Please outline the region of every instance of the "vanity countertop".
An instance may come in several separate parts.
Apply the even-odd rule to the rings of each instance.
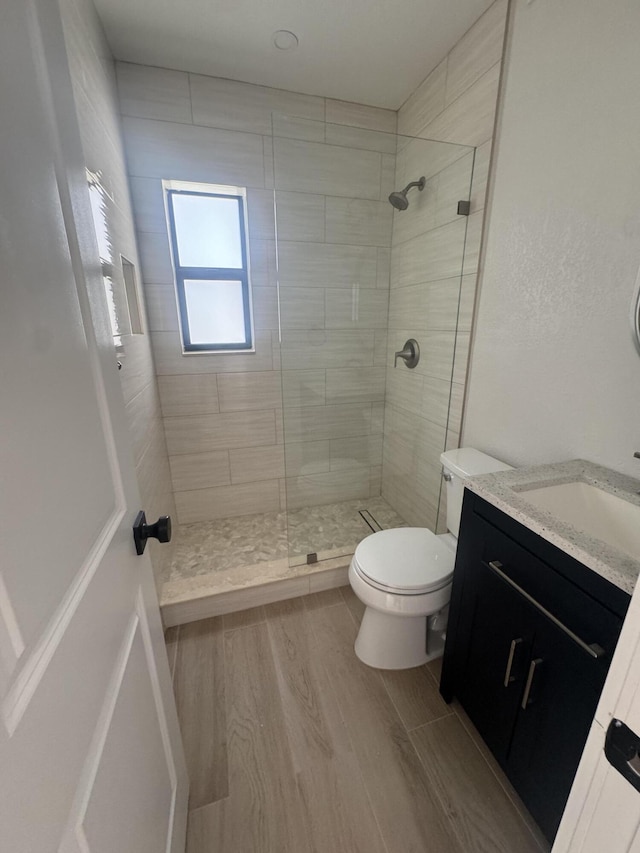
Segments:
[[[573,460],[560,463],[519,468],[471,477],[465,481],[465,487],[585,565],[627,593],[632,594],[640,572],[640,561],[602,541],[591,536],[530,503],[522,494],[526,490],[577,482],[584,482],[640,507],[640,481],[585,460]]]

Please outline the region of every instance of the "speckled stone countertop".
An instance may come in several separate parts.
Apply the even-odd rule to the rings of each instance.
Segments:
[[[573,460],[568,462],[520,468],[472,477],[465,481],[465,486],[482,498],[588,567],[621,589],[632,594],[640,572],[640,561],[602,541],[591,536],[527,501],[526,490],[576,482],[587,483],[640,507],[640,481],[584,460]]]

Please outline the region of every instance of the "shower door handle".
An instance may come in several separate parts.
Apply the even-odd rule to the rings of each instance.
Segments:
[[[416,367],[420,359],[420,351],[418,343],[415,339],[408,339],[405,343],[403,349],[395,353],[394,362],[394,367],[396,367],[398,359],[400,358],[404,360],[407,367],[411,369]]]

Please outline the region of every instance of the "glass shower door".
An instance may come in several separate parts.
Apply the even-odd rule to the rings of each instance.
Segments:
[[[416,405],[405,395],[423,395],[423,380],[434,368],[435,351],[425,334],[430,324],[417,313],[438,308],[438,296],[431,307],[409,288],[432,280],[427,265],[455,280],[450,294],[457,308],[462,267],[465,216],[447,233],[440,256],[427,236],[425,253],[420,250],[424,234],[444,218],[438,206],[438,177],[448,166],[468,155],[464,168],[466,186],[460,176],[442,191],[468,200],[474,150],[446,144],[400,138],[394,133],[273,115],[273,153],[284,432],[288,550],[292,566],[350,555],[360,540],[375,530],[402,525],[411,521],[397,492],[406,457],[406,424],[398,422],[398,411],[412,419]],[[403,334],[424,340],[426,356],[412,372],[401,362],[393,368],[393,353],[403,347]],[[406,174],[425,175],[425,190],[408,190],[409,209],[397,212],[387,199],[390,193],[405,186]],[[416,303],[389,301],[394,284]],[[388,499],[385,494],[385,455],[390,461]],[[399,246],[406,243],[409,251],[393,256],[396,233]],[[393,435],[385,433],[388,416],[395,425]],[[392,385],[394,406],[389,410],[388,385]],[[445,381],[451,385],[452,356]],[[436,355],[442,376],[444,356]],[[396,320],[390,330],[390,304]],[[400,228],[395,221],[400,215],[406,218]],[[398,390],[394,377],[403,374]]]

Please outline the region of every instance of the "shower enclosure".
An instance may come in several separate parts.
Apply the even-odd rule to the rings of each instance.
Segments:
[[[255,353],[182,358],[169,332],[161,333],[172,350],[161,390],[180,394],[164,399],[179,522],[172,570],[162,592],[163,606],[282,580],[297,581],[307,574],[333,568],[341,572],[358,543],[373,531],[404,525],[444,530],[439,453],[458,444],[468,341],[475,288],[476,236],[470,235],[468,209],[475,149],[367,128],[366,112],[362,128],[273,113],[257,169],[257,189],[248,188],[249,244],[254,284]],[[210,424],[207,391],[214,381],[228,414],[211,417],[236,425],[228,453]],[[210,489],[210,465],[229,456],[236,486]],[[411,338],[417,342],[421,356],[414,367],[397,355]],[[217,453],[194,455],[192,424],[205,435],[205,448]],[[185,399],[195,417],[181,418]],[[219,494],[233,492],[227,508]]]
[[[456,354],[456,336],[470,324],[475,276],[463,276],[468,206],[457,207],[469,199],[475,149],[369,129],[272,115],[273,172],[283,413],[287,554],[291,567],[350,555],[360,540],[373,531],[407,524],[442,530],[440,452],[457,444],[466,352]],[[410,338],[419,342],[420,360],[412,369],[396,355]]]

